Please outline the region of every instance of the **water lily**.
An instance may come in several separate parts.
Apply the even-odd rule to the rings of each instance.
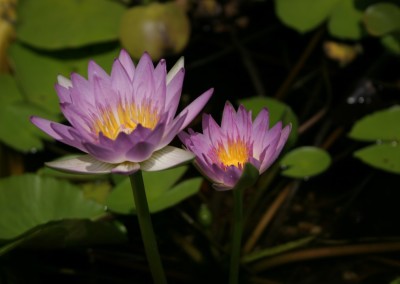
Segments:
[[[213,187],[219,190],[226,190],[234,188],[243,173],[244,166],[248,163],[252,164],[256,168],[261,175],[276,159],[280,153],[286,142],[290,133],[291,125],[288,125],[282,128],[282,122],[278,122],[275,126],[269,129],[269,114],[267,109],[264,109],[258,114],[253,123],[251,111],[247,111],[244,106],[240,105],[237,112],[229,102],[227,102],[223,111],[221,126],[219,126],[211,116],[207,114],[203,115],[202,123],[203,133],[197,133],[190,129],[188,133],[184,132],[179,133],[179,137],[186,147],[196,155],[195,164],[200,171],[213,182]]]
[[[92,60],[88,65],[88,80],[75,73],[68,79],[59,75],[56,90],[59,97],[62,112],[70,125],[65,125],[37,117],[31,117],[32,123],[52,137],[57,140],[87,153],[83,156],[47,163],[48,166],[61,170],[84,173],[106,173],[110,172],[128,174],[134,173],[140,169],[146,171],[156,171],[172,167],[192,159],[193,155],[185,150],[168,146],[175,136],[195,118],[207,102],[212,94],[212,89],[205,92],[177,115],[176,114],[181,94],[184,76],[184,63],[182,57],[167,74],[165,60],[161,60],[155,68],[148,53],[143,54],[136,67],[126,51],[122,50],[118,58],[114,61],[110,76]]]

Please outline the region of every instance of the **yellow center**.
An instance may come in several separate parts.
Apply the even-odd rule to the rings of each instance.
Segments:
[[[119,104],[116,111],[114,111],[111,109],[106,109],[101,111],[101,115],[95,120],[94,125],[94,130],[97,135],[102,131],[103,135],[113,140],[115,140],[119,133],[122,132],[129,134],[136,129],[137,125],[140,124],[145,128],[154,129],[157,124],[159,120],[159,116],[156,110],[152,108],[150,104],[143,104],[139,107],[133,104],[126,106]]]
[[[220,144],[216,151],[219,160],[223,165],[228,166],[234,166],[240,168],[248,161],[249,157],[249,153],[248,148],[245,142],[241,140],[233,141],[228,140],[227,146]]]

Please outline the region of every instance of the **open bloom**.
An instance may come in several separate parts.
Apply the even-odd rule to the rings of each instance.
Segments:
[[[201,110],[212,95],[212,89],[202,94],[179,114],[175,117],[181,94],[184,76],[183,58],[178,61],[167,75],[165,60],[161,60],[155,68],[149,55],[145,52],[136,67],[126,51],[122,50],[112,67],[110,76],[92,60],[88,65],[88,80],[75,73],[71,74],[70,80],[59,75],[56,87],[62,112],[70,125],[61,124],[37,117],[31,117],[32,123],[55,139],[76,148],[88,154],[80,157],[51,162],[46,165],[57,169],[75,172],[90,173],[104,173],[113,172],[129,174],[141,169],[147,171],[155,171],[165,169],[187,161],[194,157],[191,153],[168,145],[179,132],[188,125]]]
[[[251,111],[247,111],[241,104],[237,112],[236,112],[230,103],[226,103],[223,113],[221,126],[220,127],[210,115],[204,114],[202,122],[203,134],[189,130],[189,133],[181,132],[179,137],[186,147],[196,155],[195,164],[200,171],[213,182],[213,186],[218,190],[225,190],[234,188],[241,176],[245,163],[251,163],[261,174],[275,161],[286,142],[291,130],[291,125],[288,125],[282,129],[282,123],[278,122],[275,126],[269,129],[269,113],[265,108],[261,111],[253,122]]]

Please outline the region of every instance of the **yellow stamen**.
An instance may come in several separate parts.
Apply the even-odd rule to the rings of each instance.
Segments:
[[[241,140],[234,141],[228,140],[227,145],[220,144],[216,150],[216,153],[221,163],[226,166],[234,166],[240,168],[242,168],[244,164],[248,161],[249,157],[249,150],[245,142]]]
[[[159,120],[159,116],[156,109],[149,104],[143,104],[139,106],[132,104],[125,106],[121,103],[117,106],[116,111],[109,108],[101,111],[101,113],[98,118],[94,122],[93,127],[97,136],[101,131],[103,135],[113,140],[115,140],[119,133],[122,132],[129,134],[135,130],[138,124],[141,124],[144,128],[154,129],[157,124]]]

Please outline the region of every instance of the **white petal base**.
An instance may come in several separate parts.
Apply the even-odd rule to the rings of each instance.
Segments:
[[[73,157],[55,161],[46,163],[47,166],[54,169],[62,171],[74,173],[89,174],[101,174],[116,173],[128,175],[137,171],[141,168],[138,163],[129,163],[129,162],[118,164],[112,164],[99,161],[89,155],[82,155],[84,156]]]
[[[115,173],[129,175],[139,170],[148,171],[159,171],[175,167],[188,162],[194,159],[194,154],[191,153],[182,149],[170,146],[167,146],[162,149],[153,153],[153,155],[146,161],[139,163],[127,162],[116,164],[107,163],[100,161],[89,155],[76,156],[50,162],[46,163],[47,166],[54,169],[67,172],[86,174],[102,174]]]
[[[170,146],[167,146],[153,153],[153,154],[149,159],[145,161],[140,163],[141,170],[146,171],[159,171],[167,169],[181,165],[189,162],[194,159],[195,155],[190,152],[186,151],[182,149]]]

